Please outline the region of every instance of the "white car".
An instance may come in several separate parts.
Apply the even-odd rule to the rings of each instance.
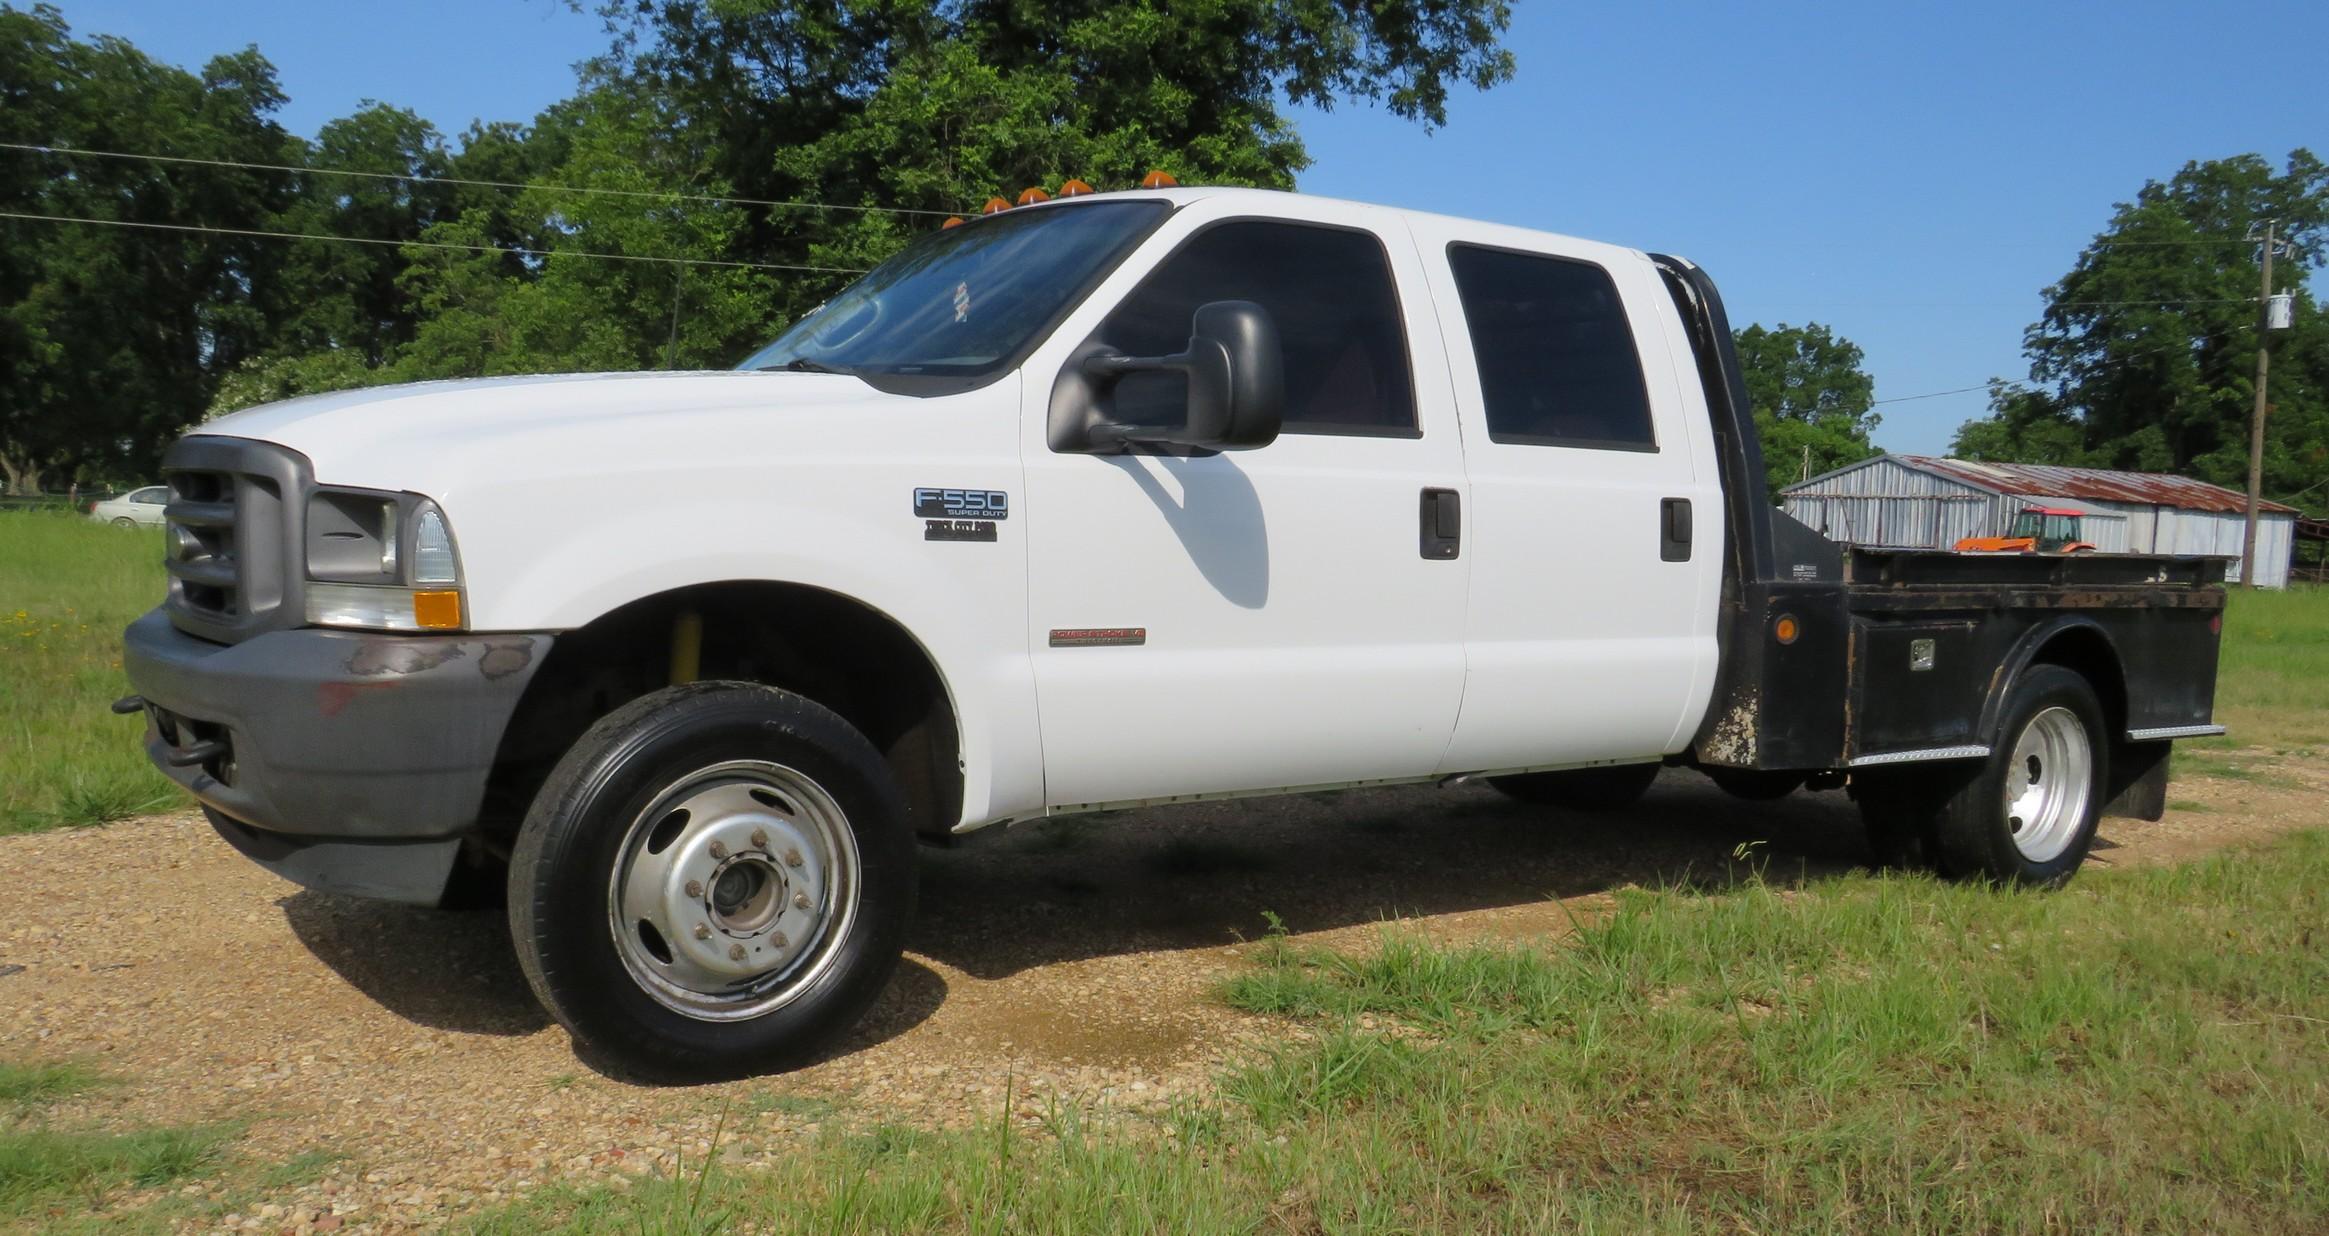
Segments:
[[[167,486],[156,485],[141,488],[120,496],[91,503],[87,516],[95,521],[123,528],[140,527],[159,527],[163,525],[168,495]]]

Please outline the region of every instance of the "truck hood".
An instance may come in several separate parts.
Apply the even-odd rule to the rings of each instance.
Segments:
[[[638,469],[665,453],[702,462],[709,451],[754,454],[777,447],[842,446],[833,436],[877,442],[884,431],[882,409],[920,401],[881,393],[857,378],[841,375],[780,372],[701,371],[618,374],[568,374],[423,382],[300,397],[238,412],[199,426],[194,433],[263,439],[299,451],[313,463],[317,481],[327,484],[415,491],[445,500],[470,483],[559,470]]]

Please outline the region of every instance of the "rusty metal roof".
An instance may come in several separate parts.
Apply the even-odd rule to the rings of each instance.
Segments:
[[[1982,462],[1936,457],[1896,455],[1897,461],[1964,483],[2015,496],[2069,498],[2127,504],[2171,506],[2179,509],[2227,513],[2245,513],[2246,494],[2223,487],[2181,476],[2065,466]],[[2296,515],[2297,508],[2261,500],[2259,510]]]

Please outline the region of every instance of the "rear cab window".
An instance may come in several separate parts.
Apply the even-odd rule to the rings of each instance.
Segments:
[[[1496,443],[1655,453],[1658,445],[1638,348],[1619,290],[1606,269],[1591,262],[1459,242],[1448,245],[1447,254],[1479,376],[1489,438]]]

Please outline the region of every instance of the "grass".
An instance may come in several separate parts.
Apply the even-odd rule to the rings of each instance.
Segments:
[[[10,1106],[9,1120],[0,1127],[0,1223],[84,1220],[111,1191],[126,1187],[155,1187],[206,1173],[218,1165],[220,1149],[232,1130],[215,1127],[164,1127],[115,1132],[54,1129],[48,1125],[45,1108],[101,1086],[106,1079],[77,1065],[0,1063],[0,1099]]]
[[[0,683],[0,833],[107,822],[162,808],[180,799],[173,785],[147,763],[138,740],[138,721],[110,714],[109,703],[130,691],[120,666],[120,635],[127,623],[159,602],[164,588],[159,531],[114,529],[66,513],[0,511]]]
[[[2060,1231],[2318,1231],[2329,1202],[2329,833],[2175,868],[2095,872],[2050,897],[1900,877],[1843,876],[1788,890],[1752,880],[1713,893],[1632,891],[1560,943],[1436,948],[1393,928],[1357,956],[1266,940],[1222,990],[1231,1005],[1282,1020],[1276,1045],[1226,1071],[1216,1096],[1157,1116],[1055,1110],[1036,1133],[995,1118],[968,1133],[830,1127],[749,1167],[715,1163],[625,1189],[552,1189],[475,1220],[473,1231],[1027,1232]]]
[[[2283,591],[2232,590],[2226,615],[2215,717],[2232,731],[2227,737],[2193,743],[2196,748],[2261,745],[2285,750],[2329,747],[2329,709],[2324,709],[2324,684],[2329,682],[2329,587],[2302,585]]]

